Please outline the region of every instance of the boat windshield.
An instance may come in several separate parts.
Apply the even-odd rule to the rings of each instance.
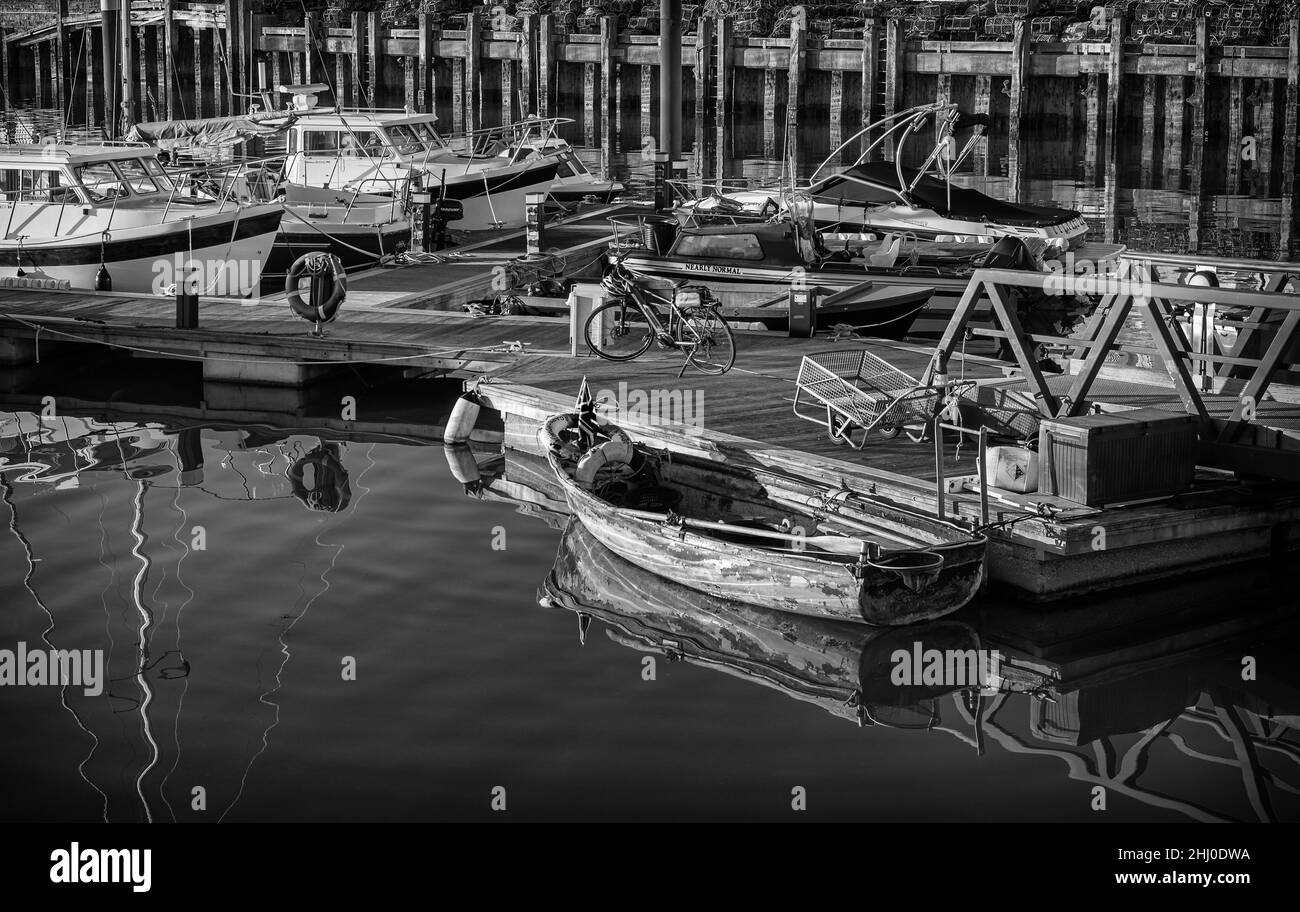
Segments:
[[[100,203],[130,196],[127,183],[111,161],[102,161],[76,167],[73,172],[77,180],[84,188],[93,202]]]
[[[169,192],[174,189],[174,185],[167,175],[165,170],[157,160],[152,158],[143,158],[141,161],[145,169],[159,189],[163,191]]]
[[[431,125],[419,122],[407,124],[394,124],[385,128],[389,140],[399,153],[407,155],[417,154],[427,151],[439,151],[443,146],[441,139]]]
[[[137,159],[123,159],[117,161],[116,164],[123,177],[133,191],[139,194],[158,193],[159,187],[141,161]]]

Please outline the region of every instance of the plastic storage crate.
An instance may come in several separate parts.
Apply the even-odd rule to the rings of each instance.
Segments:
[[[1042,421],[1039,430],[1039,491],[1087,506],[1162,497],[1187,491],[1194,476],[1198,436],[1192,416],[1151,408]]]

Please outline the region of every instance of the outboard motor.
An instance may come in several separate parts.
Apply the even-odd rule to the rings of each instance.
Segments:
[[[986,255],[982,264],[982,268],[994,268],[1028,270],[1032,270],[1036,268],[1033,258],[1025,244],[1018,238],[1011,236],[1004,236],[993,245]]]

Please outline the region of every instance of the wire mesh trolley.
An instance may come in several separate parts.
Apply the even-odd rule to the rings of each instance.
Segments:
[[[797,379],[793,411],[796,416],[824,426],[831,440],[861,449],[874,429],[887,438],[895,437],[906,425],[925,424],[933,419],[945,392],[955,397],[966,390],[953,387],[973,387],[975,383],[969,381],[947,387],[923,385],[915,378],[865,350],[837,350],[803,357]],[[855,442],[854,436],[859,430],[862,437]]]

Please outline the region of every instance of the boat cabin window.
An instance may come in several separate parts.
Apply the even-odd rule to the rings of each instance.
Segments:
[[[390,142],[400,154],[410,155],[442,149],[441,137],[427,124],[419,123],[389,125],[385,129]]]
[[[145,158],[141,160],[144,167],[160,190],[165,191],[170,191],[174,189],[174,185],[163,167],[156,159],[150,158]]]
[[[129,186],[137,193],[143,194],[157,192],[159,188],[141,162],[135,159],[123,159],[116,162],[118,168]]]
[[[557,171],[558,177],[563,178],[581,175],[585,175],[590,173],[583,163],[576,156],[571,153],[567,153],[559,156],[559,165]]]
[[[371,158],[382,157],[386,150],[382,139],[376,130],[355,130],[350,132],[342,132],[339,136],[339,143],[340,151],[343,156]]]
[[[682,236],[672,251],[673,255],[720,259],[760,260],[764,258],[762,248],[756,235],[752,234],[699,234]]]
[[[836,201],[841,200],[852,203],[861,203],[878,204],[897,203],[901,201],[898,193],[890,189],[863,183],[840,176],[829,178],[815,194],[818,199],[824,201]]]
[[[74,169],[74,174],[93,202],[102,203],[129,196],[129,191],[124,180],[111,161],[104,161],[80,166]]]
[[[0,176],[0,200],[14,202],[62,203],[66,200],[76,202],[77,198],[75,191],[64,183],[59,169],[49,168],[23,169],[17,168],[5,168]]]
[[[339,150],[339,132],[332,130],[304,130],[303,135],[303,150],[306,155],[313,156],[328,156],[333,157],[337,155]]]

